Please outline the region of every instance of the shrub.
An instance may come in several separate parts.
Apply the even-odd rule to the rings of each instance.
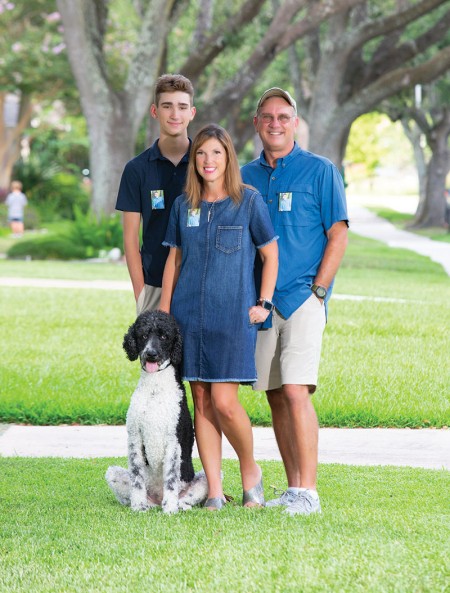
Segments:
[[[40,215],[38,209],[32,205],[28,204],[25,209],[24,216],[24,223],[25,229],[30,230],[34,230],[39,228],[40,224]]]
[[[94,213],[90,211],[85,214],[79,207],[75,206],[74,211],[75,220],[69,231],[69,236],[73,242],[84,246],[86,250],[86,257],[93,257],[98,256],[100,251],[108,251],[115,247],[122,249],[123,239],[123,233],[120,215],[116,213],[109,215],[103,215],[98,219]]]
[[[7,218],[7,208],[5,204],[4,203],[0,203],[0,226],[2,230],[4,229],[5,233],[10,231],[8,230],[9,224]]]
[[[75,215],[75,208],[79,208],[82,212],[87,212],[89,205],[89,194],[82,186],[77,176],[65,172],[61,172],[56,174],[50,179],[42,181],[41,184],[29,191],[30,200],[40,212],[42,220],[51,221],[65,219],[74,219]]]
[[[95,257],[99,257],[101,253],[108,252],[115,247],[122,248],[123,234],[120,216],[115,214],[109,216],[105,215],[98,219],[91,210],[85,215],[80,208],[75,205],[74,210],[75,220],[67,230],[54,234],[21,241],[11,247],[7,253],[8,257],[13,258],[31,257],[33,259],[85,259]]]
[[[37,210],[41,219],[46,222],[51,222],[66,219],[74,219],[74,207],[78,207],[84,212],[88,211],[90,198],[89,193],[78,176],[72,173],[61,171],[50,171],[42,172],[32,163],[26,163],[17,168],[16,177],[22,181],[24,186],[24,191],[31,205]]]
[[[82,259],[86,258],[84,246],[74,244],[69,237],[62,235],[50,235],[33,239],[21,241],[11,246],[7,253],[8,257],[13,258],[24,258],[31,257],[31,259],[59,259],[63,260],[78,259]]]

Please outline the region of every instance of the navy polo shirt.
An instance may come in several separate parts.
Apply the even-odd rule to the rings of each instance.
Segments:
[[[162,279],[165,263],[170,249],[162,245],[166,232],[172,205],[176,197],[182,194],[185,181],[189,156],[189,150],[176,166],[160,152],[157,139],[152,146],[128,162],[123,171],[118,194],[116,210],[141,213],[143,233],[142,238],[141,255],[145,284],[158,287],[162,287]],[[164,207],[161,209],[161,201],[153,203],[159,207],[152,209],[152,191],[164,190]]]
[[[279,271],[273,301],[282,316],[288,319],[311,295],[311,288],[321,263],[328,240],[326,233],[335,222],[342,221],[348,222],[345,194],[342,177],[338,170],[328,159],[300,149],[295,142],[293,150],[286,156],[278,159],[275,170],[268,164],[262,151],[259,158],[244,166],[242,172],[244,182],[253,186],[261,193],[268,207],[275,231],[278,236],[279,258]],[[327,295],[327,301],[332,291],[331,285]],[[259,267],[258,257],[256,262]]]

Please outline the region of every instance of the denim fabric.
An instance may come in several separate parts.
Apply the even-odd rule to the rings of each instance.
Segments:
[[[259,193],[246,189],[241,204],[235,205],[229,197],[213,203],[201,202],[199,226],[188,226],[188,205],[184,195],[178,197],[173,206],[164,245],[182,248],[182,262],[179,276],[172,300],[171,311],[180,325],[184,340],[183,375],[184,380],[199,380],[209,382],[233,382],[250,383],[256,381],[256,372],[254,356],[257,328],[249,322],[248,309],[255,304],[254,267],[256,250],[276,239],[267,207]]]
[[[342,176],[336,167],[327,159],[300,149],[296,143],[293,149],[287,156],[277,159],[276,168],[272,169],[266,160],[263,151],[259,158],[244,166],[241,171],[244,181],[258,189],[267,204],[274,227],[279,239],[279,268],[276,289],[272,300],[285,320],[311,296],[311,287],[319,269],[328,240],[326,233],[335,222],[348,220],[344,187]],[[291,210],[280,209],[279,200],[282,193],[289,193],[292,197]],[[331,296],[333,283],[329,288],[325,305]],[[257,263],[257,283],[258,281],[258,261]]]

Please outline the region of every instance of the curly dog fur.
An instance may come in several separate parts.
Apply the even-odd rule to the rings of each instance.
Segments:
[[[128,469],[115,466],[108,467],[105,478],[120,504],[129,505],[133,510],[142,511],[160,505],[165,513],[175,513],[180,509],[185,510],[204,501],[207,495],[207,481],[203,471],[195,474],[192,462],[192,450],[194,442],[194,431],[187,403],[185,389],[181,380],[180,367],[182,356],[182,339],[177,323],[172,316],[160,311],[147,311],[139,315],[124,337],[123,346],[129,360],[133,361],[139,358],[142,370],[140,379],[131,399],[126,421],[128,440]]]

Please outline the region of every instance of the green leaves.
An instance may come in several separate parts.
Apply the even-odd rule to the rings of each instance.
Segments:
[[[68,88],[73,94],[73,84],[68,84],[72,79],[65,52],[65,46],[62,36],[61,21],[59,15],[55,10],[55,3],[51,0],[31,0],[26,2],[14,2],[2,3],[3,10],[0,14],[0,85],[3,90],[15,91],[19,90],[27,94],[33,93],[38,96],[42,96],[52,87],[52,94],[57,88],[62,95],[66,94]],[[8,10],[7,5],[13,6]]]

